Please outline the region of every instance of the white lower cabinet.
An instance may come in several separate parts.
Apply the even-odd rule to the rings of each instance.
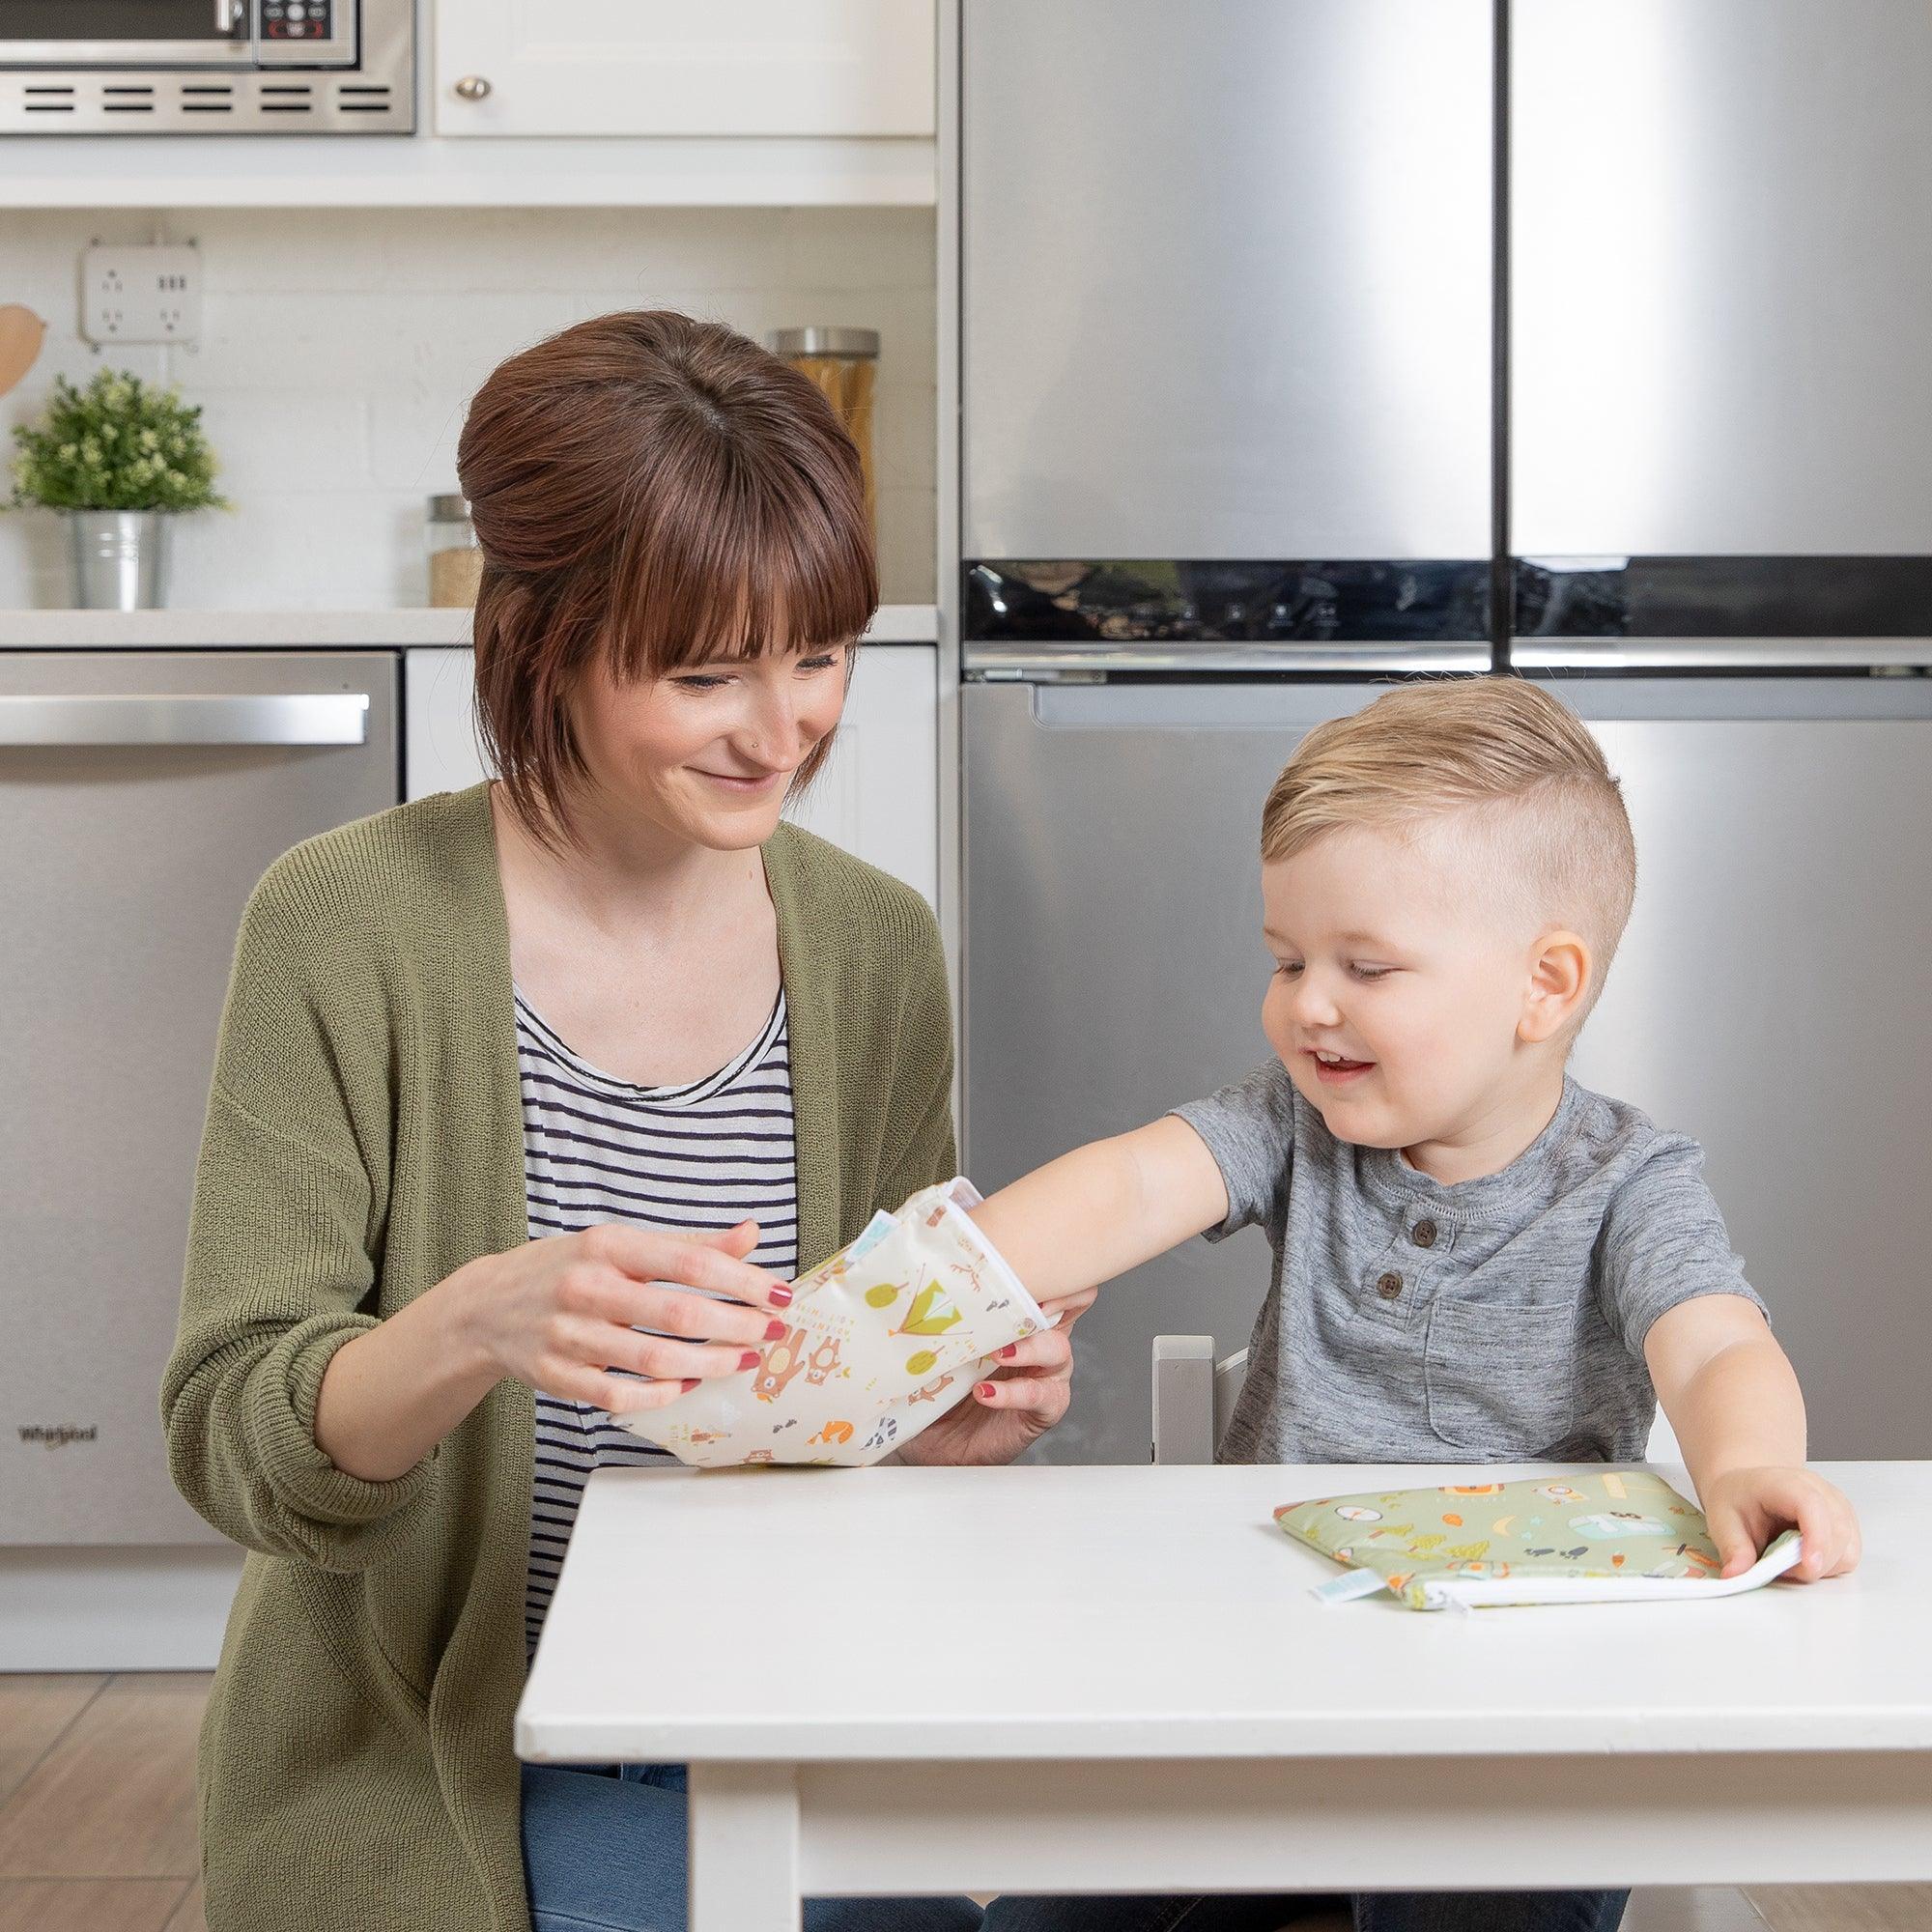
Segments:
[[[462,790],[481,781],[489,772],[475,728],[472,651],[467,648],[412,648],[405,655],[405,799],[413,800],[439,792]]]
[[[808,796],[788,814],[808,829],[910,884],[936,906],[938,895],[938,653],[934,645],[867,643],[861,651],[833,755]],[[472,659],[468,649],[414,649],[407,654],[405,772],[408,798],[468,786],[486,775],[474,729]]]

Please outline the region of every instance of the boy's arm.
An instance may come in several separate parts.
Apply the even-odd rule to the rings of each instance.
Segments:
[[[972,1216],[1038,1302],[1050,1303],[1110,1279],[1225,1221],[1230,1211],[1229,1194],[1218,1165],[1200,1135],[1182,1119],[1170,1115],[1131,1132],[1076,1149],[989,1196]]]
[[[1644,1356],[1662,1406],[1677,1436],[1727,1577],[1746,1570],[1779,1530],[1794,1525],[1804,1535],[1804,1556],[1791,1575],[1808,1580],[1852,1570],[1861,1548],[1856,1517],[1848,1500],[1828,1481],[1804,1467],[1806,1440],[1804,1402],[1794,1371],[1757,1306],[1740,1294],[1713,1293],[1679,1302],[1653,1321],[1643,1340]]]

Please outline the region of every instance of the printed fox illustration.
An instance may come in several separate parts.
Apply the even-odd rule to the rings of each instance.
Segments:
[[[963,1320],[959,1307],[946,1299],[946,1292],[935,1279],[915,1295],[903,1325],[889,1331],[894,1335],[936,1336],[943,1334]]]

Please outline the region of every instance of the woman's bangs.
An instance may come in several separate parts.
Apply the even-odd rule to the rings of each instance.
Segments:
[[[768,489],[707,507],[704,514],[639,534],[632,593],[612,618],[618,672],[629,680],[661,676],[702,664],[854,643],[872,618],[879,599],[872,537],[857,502],[855,522],[842,519],[808,486],[782,494]]]

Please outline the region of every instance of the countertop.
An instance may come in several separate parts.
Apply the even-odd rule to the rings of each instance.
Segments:
[[[131,612],[64,610],[0,611],[0,649],[68,649],[384,648],[468,645],[470,614],[468,610],[419,609],[358,611],[272,611],[166,610]],[[937,612],[933,605],[883,605],[863,641],[872,644],[931,643],[937,639]]]

